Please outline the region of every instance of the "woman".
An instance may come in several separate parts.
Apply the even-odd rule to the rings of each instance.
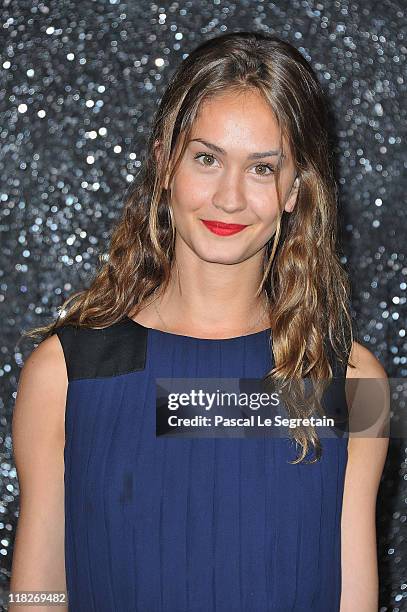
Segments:
[[[316,381],[337,376],[341,385],[340,401],[346,406],[345,382],[349,377],[386,378],[383,368],[369,351],[353,340],[348,301],[348,282],[335,251],[336,204],[323,94],[311,67],[295,48],[277,38],[258,33],[243,32],[224,35],[203,43],[180,64],[163,97],[152,128],[143,175],[128,197],[107,256],[90,287],[69,297],[57,322],[32,331],[47,336],[28,358],[21,375],[13,422],[14,454],[21,487],[21,508],[13,562],[12,589],[66,590],[73,611],[211,611],[377,611],[378,583],[375,538],[375,501],[387,449],[387,440],[339,437],[320,440],[312,430],[298,429],[291,438],[173,439],[156,437],[155,378],[264,377],[282,381],[307,376]]]

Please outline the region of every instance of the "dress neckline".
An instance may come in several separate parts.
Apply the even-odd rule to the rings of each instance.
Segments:
[[[250,338],[267,334],[271,334],[271,327],[266,328],[257,332],[253,332],[249,334],[240,335],[226,338],[204,338],[187,335],[179,334],[172,332],[162,330],[155,328],[145,326],[126,315],[125,320],[129,323],[133,325],[138,326],[150,332],[156,333],[162,335],[174,337],[185,338],[198,341],[211,342],[225,342],[247,338]]]

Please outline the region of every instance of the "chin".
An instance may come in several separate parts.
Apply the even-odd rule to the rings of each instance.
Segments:
[[[200,259],[209,263],[214,263],[228,265],[235,264],[245,260],[248,256],[242,253],[235,253],[237,254],[222,252],[224,253],[214,253],[212,249],[210,252],[203,249],[202,251],[195,251],[195,253]]]

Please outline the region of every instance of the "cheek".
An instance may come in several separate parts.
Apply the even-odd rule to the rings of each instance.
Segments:
[[[192,211],[203,206],[207,206],[211,199],[211,191],[210,184],[207,179],[201,174],[185,170],[181,170],[176,175],[173,182],[172,190],[173,210],[177,209],[187,211]]]
[[[276,197],[271,193],[267,193],[257,199],[253,201],[252,210],[263,225],[267,226],[276,222],[278,214],[278,206]]]
[[[256,242],[262,245],[266,244],[272,237],[275,233],[277,225],[278,216],[278,207],[276,199],[268,197],[267,200],[260,200],[253,206],[252,210],[257,219],[258,226],[256,234]]]

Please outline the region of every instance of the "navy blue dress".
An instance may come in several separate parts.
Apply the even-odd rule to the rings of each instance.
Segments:
[[[339,612],[341,585],[341,513],[347,453],[347,436],[323,439],[323,458],[315,464],[289,464],[298,455],[293,441],[286,438],[252,438],[180,439],[156,437],[155,393],[157,377],[263,377],[274,366],[269,330],[229,339],[203,339],[147,328],[127,317],[105,329],[76,328],[68,324],[56,330],[64,351],[69,380],[66,404],[65,433],[65,557],[69,611],[77,612]],[[344,376],[335,363],[335,373]]]

